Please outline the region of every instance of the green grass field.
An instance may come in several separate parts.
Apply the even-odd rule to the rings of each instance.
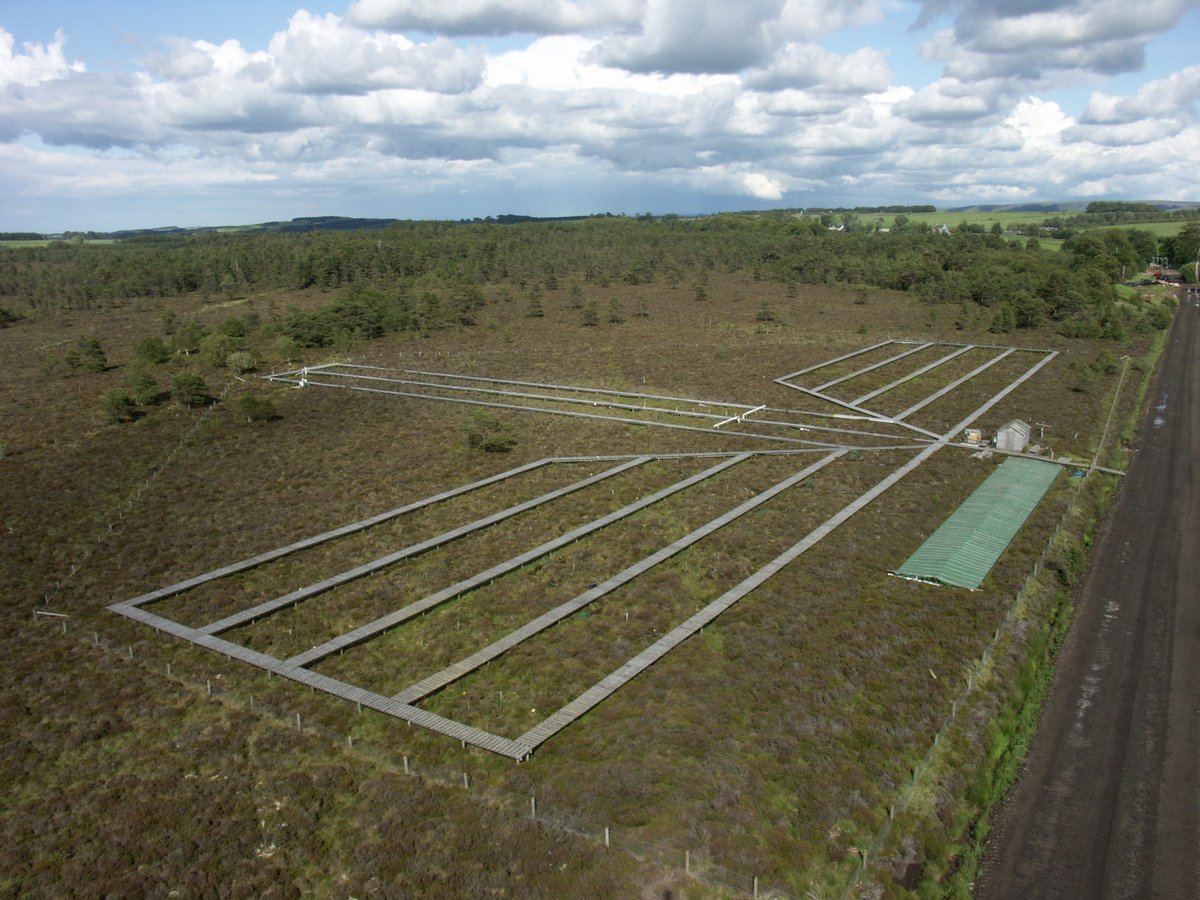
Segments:
[[[61,241],[61,239],[43,239],[41,240],[28,240],[0,241],[0,250],[7,248],[14,249],[32,247],[44,247],[57,242]],[[111,239],[88,239],[90,240],[71,241],[71,243],[94,244],[110,244],[116,242]]]

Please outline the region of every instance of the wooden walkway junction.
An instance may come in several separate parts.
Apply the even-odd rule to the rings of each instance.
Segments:
[[[645,426],[707,432],[711,423],[741,422],[748,412],[801,414],[807,418],[828,418],[835,414],[776,409],[766,406],[627,391],[615,391],[564,385],[344,364],[332,365],[269,375],[268,379],[304,387],[342,388],[361,392],[511,410],[617,422]],[[792,436],[796,431],[856,435],[871,440],[890,440],[896,437],[888,431],[869,431],[757,417],[751,423],[768,431],[723,430],[726,435],[796,443],[830,450],[842,445],[835,440],[817,441]],[[893,424],[874,414],[854,417],[884,427]],[[444,380],[439,382],[403,377],[413,375]],[[601,410],[613,410],[636,415],[609,414]],[[588,407],[588,412],[561,406]],[[910,433],[913,427],[903,423],[900,427]],[[523,389],[530,388],[549,393],[534,393]],[[698,424],[683,424],[676,419]]]

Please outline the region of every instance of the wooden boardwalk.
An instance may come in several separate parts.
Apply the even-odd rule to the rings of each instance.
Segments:
[[[975,345],[968,344],[951,352],[911,373],[851,401],[854,405],[858,406],[903,384],[931,371],[969,351],[975,349]]]
[[[521,736],[517,740],[533,749],[589,711],[629,681],[724,612],[822,539],[920,465],[947,442],[941,441],[922,450],[912,459],[809,533],[800,541],[690,617],[606,677]]]
[[[220,638],[201,632],[126,603],[111,605],[110,610],[197,645],[331,695],[357,703],[430,730],[516,760],[527,758],[532,748],[521,743],[395,700],[385,696],[300,667]]]
[[[777,378],[773,381],[784,386],[799,390],[805,390],[789,383],[793,378],[831,366],[842,361],[856,357],[897,342],[891,338],[871,345],[807,367]]]
[[[724,514],[712,520],[599,584],[509,633],[503,638],[446,668],[425,678],[395,695],[394,699],[409,703],[414,703],[502,655],[507,651],[643,574],[802,481],[850,451],[840,450],[832,453],[756,495]]]
[[[853,379],[891,364],[933,346],[933,342],[921,343],[910,349],[901,352],[885,359],[822,384],[813,389],[816,392],[823,392],[829,388]]]
[[[413,704],[606,594],[635,578],[802,480],[856,447],[796,441],[810,446],[771,451],[687,453],[546,458],[322,534],[110,606],[109,610],[217,653],[458,740],[516,760],[526,759],[538,746],[591,709],[785,567],[898,482],[1057,356],[1055,351],[1031,351],[1046,355],[942,436],[920,449],[909,461],[836,513],[783,553],[700,610],[520,737],[511,739],[419,709]],[[649,461],[669,458],[712,458],[720,461],[702,472],[586,524],[525,553],[302,654],[284,661],[218,637],[216,632],[273,611],[263,604],[198,629],[182,625],[140,608],[145,604],[370,526],[417,509],[554,462],[617,462],[616,466],[553,493],[560,496]],[[515,569],[539,557],[756,455],[793,455],[816,452],[816,446],[835,451],[608,579],[470,656],[390,697],[317,673],[306,667],[318,660]],[[438,546],[507,517],[526,504],[522,504],[432,539]],[[932,402],[1017,350],[987,347],[1004,352],[902,414],[901,418]],[[886,341],[794,374],[799,375],[895,342]],[[970,345],[926,367],[925,371],[971,349]],[[354,573],[355,569],[318,584],[325,585]],[[567,413],[619,422],[615,417]],[[709,429],[669,426],[710,433]],[[528,503],[547,502],[549,494]],[[397,552],[409,553],[421,544]]]
[[[326,532],[296,542],[147,593],[123,602],[127,606],[138,606],[173,596],[210,581],[246,570],[286,556],[365,529],[403,515],[538,468],[555,461],[551,458],[544,458],[474,482],[473,482]]]
[[[651,665],[698,631],[824,538],[922,464],[931,456],[949,443],[951,438],[976,420],[1057,356],[1057,352],[1051,351],[1041,360],[944,434],[939,440],[922,450],[906,463],[839,511],[775,559],[729,590],[543,721],[519,737],[517,741],[533,750],[596,706]]]
[[[616,409],[630,412],[661,413],[677,416],[711,420],[727,418],[723,414],[650,405],[644,400],[641,404],[627,403],[612,399],[593,399],[585,397],[570,397],[521,391],[479,387],[474,385],[449,384],[391,377],[326,371],[326,375],[345,378],[422,388],[506,398],[569,404],[598,408]],[[709,401],[676,401],[689,404],[714,405]],[[729,404],[732,408],[743,409],[740,405]]]
[[[751,457],[754,454],[739,454],[699,473],[596,519],[499,564],[314,647],[289,659],[289,663],[299,666],[307,666],[385,631],[426,612],[435,607],[468,592],[632,514],[657,503],[669,496],[697,484]]]
[[[967,381],[975,377],[1014,353],[1015,349],[1009,348],[957,379],[893,417],[893,421],[901,421],[913,413],[921,409],[953,391]]]
[[[209,634],[215,634],[254,621],[272,613],[392,565],[402,560],[425,552],[574,492],[578,491],[650,461],[651,457],[641,456],[589,477],[446,532],[330,577],[231,615],[202,627],[200,631]]]
[[[457,374],[414,370],[402,370],[410,374],[464,381],[471,381],[558,390],[584,394],[593,394],[601,396],[612,396],[714,407],[738,409],[750,409],[751,405],[736,402],[691,398],[598,388],[490,378]]]
[[[306,386],[346,390],[368,393],[436,401],[494,409],[502,409],[641,426],[663,428],[730,437],[739,437],[817,447],[827,449],[837,449],[840,445],[825,441],[815,441],[786,436],[743,431],[723,430],[717,431],[700,426],[614,415],[606,415],[569,410],[467,398],[449,397],[441,395],[363,386],[332,383],[306,379]],[[278,381],[299,384],[298,380],[287,378],[274,378]],[[663,414],[671,414],[663,409]]]

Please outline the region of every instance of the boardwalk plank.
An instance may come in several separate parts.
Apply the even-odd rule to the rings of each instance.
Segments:
[[[844,450],[834,452],[758,494],[592,588],[529,622],[492,644],[407,688],[394,696],[396,700],[413,703],[486,664],[526,640],[634,579],[775,497],[848,452]]]
[[[200,628],[203,633],[215,634],[255,620],[329,590],[392,565],[398,561],[418,555],[551,501],[587,487],[649,461],[650,457],[642,456],[618,465],[602,472],[493,514],[325,579],[321,581],[251,607]]]
[[[754,454],[740,454],[697,474],[594,520],[493,567],[323,643],[289,659],[296,665],[309,665],[345,648],[361,642],[503,575],[662,500],[671,495],[701,482],[721,471],[749,458]]]
[[[506,471],[373,516],[293,543],[150,592],[123,602],[125,606],[138,606],[172,596],[213,580],[243,571],[300,551],[373,526],[400,516],[549,464],[553,460],[545,458]]]
[[[933,346],[933,342],[925,342],[880,361],[857,370],[820,385],[812,390],[822,392],[829,388],[861,376],[898,361]]]
[[[858,406],[897,387],[933,370],[965,353],[970,350],[975,349],[976,345],[968,344],[949,353],[909,374],[853,400],[853,404]]]

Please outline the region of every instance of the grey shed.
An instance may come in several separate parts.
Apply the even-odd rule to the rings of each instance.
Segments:
[[[1014,420],[1005,424],[997,431],[995,445],[997,449],[1012,452],[1022,452],[1028,443],[1031,433],[1031,425],[1021,420]]]

